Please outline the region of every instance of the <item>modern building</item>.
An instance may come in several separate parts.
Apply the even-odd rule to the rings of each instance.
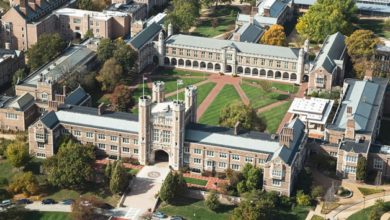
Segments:
[[[8,84],[9,86],[14,74],[18,69],[23,68],[24,68],[25,62],[25,57],[23,51],[4,49],[0,48],[0,88],[5,88]]]
[[[286,124],[279,136],[240,129],[239,124],[233,129],[196,124],[196,110],[197,90],[196,86],[188,86],[185,90],[185,101],[164,101],[164,82],[154,82],[152,96],[144,96],[139,98],[139,112],[138,116],[127,113],[107,111],[103,104],[96,108],[68,105],[55,105],[57,108],[47,112],[29,128],[29,139],[30,153],[41,158],[51,157],[58,150],[59,140],[62,135],[68,134],[85,144],[92,144],[101,152],[113,159],[126,158],[137,159],[142,165],[153,164],[160,161],[168,161],[170,166],[176,170],[188,166],[192,172],[199,173],[207,171],[225,172],[228,167],[234,170],[240,170],[247,162],[265,169],[264,189],[278,191],[284,195],[291,195],[296,177],[303,165],[306,155],[306,135],[303,123],[298,118]]]
[[[341,85],[344,79],[345,69],[346,64],[348,55],[345,43],[345,36],[338,32],[328,36],[325,40],[310,69],[308,77],[308,93],[317,92],[327,92],[331,91],[334,86]]]
[[[299,118],[307,126],[308,134],[309,138],[319,139],[323,139],[325,136],[325,127],[328,122],[329,117],[335,100],[324,99],[320,98],[295,98],[290,106],[288,112],[293,114],[293,118]]]

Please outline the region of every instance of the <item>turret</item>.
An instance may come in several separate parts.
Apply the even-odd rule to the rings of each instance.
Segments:
[[[310,43],[309,45],[309,39],[306,39],[304,43],[304,52],[307,53],[309,52],[309,47]]]
[[[158,39],[158,49],[159,61],[159,65],[162,66],[164,65],[165,49],[165,44],[164,33],[161,31],[160,31]]]
[[[197,87],[192,85],[185,87],[185,109],[187,114],[190,114],[189,121],[190,122],[196,122],[197,116]]]
[[[301,78],[304,74],[305,55],[304,49],[302,48],[299,50],[299,54],[297,62],[297,83],[300,83],[301,82]]]
[[[149,156],[151,152],[151,145],[150,141],[151,127],[150,119],[151,115],[151,105],[152,101],[150,96],[141,96],[139,99],[139,127],[138,145],[139,153],[138,158],[140,163],[143,165],[147,165],[148,163],[148,154]]]
[[[167,38],[173,35],[173,27],[171,23],[169,23],[168,26],[168,33]]]
[[[152,102],[157,103],[159,103],[164,102],[165,98],[165,83],[162,81],[155,81],[154,83],[153,81],[152,94]]]
[[[169,162],[169,165],[174,168],[172,169],[178,170],[183,164],[183,147],[184,143],[185,121],[185,106],[183,102],[181,101],[175,100],[172,105],[172,118],[173,122],[171,142],[171,150],[172,156]]]

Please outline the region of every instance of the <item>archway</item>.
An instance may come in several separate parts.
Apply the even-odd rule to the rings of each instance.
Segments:
[[[267,77],[269,78],[273,78],[274,74],[273,76],[273,71],[271,70],[270,69],[267,73]]]
[[[209,70],[213,70],[213,64],[212,63],[208,63],[207,66],[208,71]]]
[[[168,57],[165,57],[164,60],[164,64],[166,65],[170,65],[170,61]]]
[[[190,60],[186,60],[185,63],[186,68],[187,67],[191,67],[191,61]]]
[[[304,75],[303,78],[303,82],[308,82],[309,80],[309,76],[308,75]]]
[[[155,161],[156,163],[161,162],[169,162],[169,157],[168,153],[164,152],[166,151],[161,150],[157,150],[156,152],[155,150]]]
[[[194,68],[198,68],[199,66],[199,65],[198,61],[193,61],[193,66]]]
[[[266,71],[263,69],[261,69],[260,72],[260,77],[265,77],[266,75]]]
[[[177,65],[177,61],[176,58],[172,58],[171,61],[171,65],[176,66]]]
[[[249,75],[251,72],[250,68],[248,67],[246,68],[245,69],[245,75]]]
[[[288,80],[289,78],[289,74],[286,72],[284,72],[283,75],[283,80]]]
[[[184,60],[183,59],[179,59],[178,62],[179,66],[184,66]]]
[[[239,66],[238,68],[237,66],[237,72],[238,74],[242,74],[243,72],[243,67]]]
[[[206,66],[205,62],[201,62],[200,64],[200,68],[206,68]]]
[[[78,32],[74,32],[73,34],[73,38],[76,39],[81,39],[81,34]]]
[[[156,66],[157,65],[159,64],[159,60],[158,56],[154,55],[156,56],[153,56],[153,62]]]
[[[258,73],[258,69],[254,68],[252,71],[252,75],[254,76],[258,76],[259,72]]]
[[[231,65],[227,65],[225,69],[226,74],[227,73],[231,73],[232,71],[232,66]]]
[[[220,64],[215,64],[215,71],[220,71],[221,69],[221,68]]]
[[[279,79],[280,77],[281,79],[281,72],[280,71],[276,71],[275,74],[275,78]]]
[[[297,79],[297,75],[294,73],[292,73],[290,77],[291,82],[292,81],[295,81]]]

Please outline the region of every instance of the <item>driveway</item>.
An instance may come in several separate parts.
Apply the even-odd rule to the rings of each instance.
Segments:
[[[142,215],[148,211],[148,209],[153,209],[155,204],[157,200],[156,196],[160,189],[163,182],[165,178],[169,172],[168,163],[159,163],[152,166],[146,166],[141,169],[138,173],[131,187],[131,191],[127,194],[123,204],[124,207],[114,209],[111,214],[115,217],[134,220],[139,219]]]
[[[35,210],[45,212],[71,212],[71,205],[56,204],[48,205],[43,205],[42,206],[41,201],[36,201],[31,204],[27,204],[25,207],[27,209],[31,210]]]

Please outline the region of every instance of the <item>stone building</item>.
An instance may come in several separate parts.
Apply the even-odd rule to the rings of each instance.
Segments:
[[[376,72],[378,72],[388,77],[390,76],[390,42],[388,42],[388,45],[381,45],[376,47],[374,58],[374,62],[375,60],[377,65],[376,68]]]
[[[238,126],[233,129],[196,124],[196,112],[197,88],[193,86],[185,87],[185,100],[164,101],[164,82],[154,82],[152,96],[142,96],[139,100],[139,112],[138,116],[127,113],[107,111],[103,104],[96,108],[68,105],[53,105],[57,107],[43,114],[29,129],[29,148],[32,155],[42,158],[46,158],[55,154],[58,150],[59,140],[62,135],[69,134],[85,144],[92,144],[102,153],[108,155],[110,159],[129,158],[137,159],[142,165],[153,164],[160,161],[167,161],[172,168],[176,170],[187,166],[194,173],[209,171],[223,172],[228,168],[239,171],[247,162],[265,169],[264,189],[278,191],[284,195],[291,195],[296,177],[302,168],[306,153],[306,134],[303,123],[298,119],[286,124],[279,136],[252,131],[245,131]]]
[[[24,68],[25,62],[25,57],[23,51],[4,49],[0,48],[0,88],[4,88],[12,82],[13,76],[16,71],[21,68]]]
[[[113,4],[106,9],[105,11],[120,12],[128,14],[131,18],[131,22],[137,21],[140,20],[145,20],[148,16],[147,9],[147,5],[145,4],[130,2],[132,3],[123,4],[125,3],[119,3]]]
[[[145,4],[147,7],[147,13],[148,13],[155,8],[159,8],[160,9],[167,4],[168,1],[166,0],[111,0],[111,3],[114,4],[119,4],[117,3],[124,4],[128,4],[132,3]]]

